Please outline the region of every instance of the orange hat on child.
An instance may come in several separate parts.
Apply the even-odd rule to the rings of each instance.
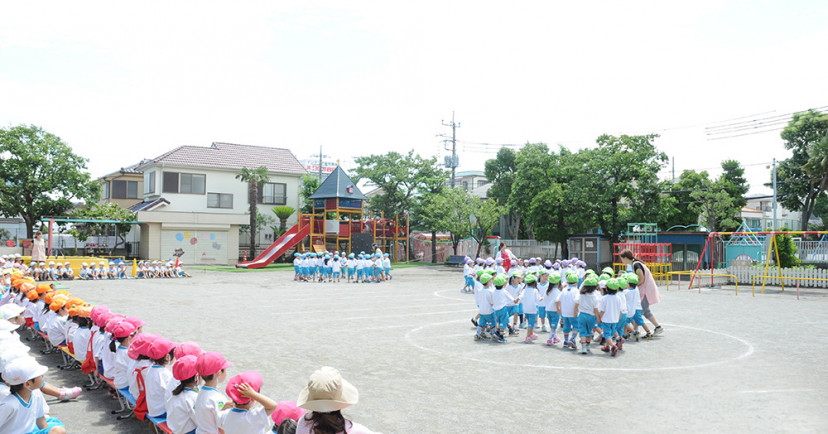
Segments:
[[[51,304],[55,295],[55,293],[53,292],[48,292],[44,295],[43,299],[46,304]]]
[[[51,285],[47,283],[42,283],[37,285],[36,289],[38,294],[42,294],[51,291]]]
[[[36,290],[31,290],[25,294],[30,301],[33,301],[39,298],[39,296]]]
[[[54,312],[58,312],[57,311],[64,307],[65,303],[63,299],[59,298],[58,297],[55,301],[54,299],[50,305],[50,309]]]

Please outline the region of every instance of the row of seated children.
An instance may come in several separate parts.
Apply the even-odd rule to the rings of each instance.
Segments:
[[[65,345],[85,373],[95,372],[112,381],[115,388],[136,398],[135,415],[141,419],[149,416],[162,421],[175,433],[205,432],[216,433],[221,429],[226,433],[267,433],[290,419],[294,424],[306,412],[291,401],[276,402],[260,394],[262,379],[256,372],[245,372],[230,378],[225,391],[230,401],[216,387],[225,381],[230,364],[217,352],[205,352],[194,342],[175,343],[161,336],[143,332],[144,322],[136,318],[113,313],[105,306],[93,306],[63,290],[55,291],[49,283],[35,286],[32,280],[17,275],[3,297],[4,306],[0,306],[0,315],[10,307],[20,320],[16,327],[29,324],[33,330],[44,332],[52,346]],[[19,399],[4,399],[0,404],[0,415],[5,411],[26,414],[27,428],[33,420],[39,428],[45,423],[57,430],[43,433],[61,434],[59,421],[43,417],[45,401],[34,392],[38,407],[16,405]],[[45,368],[27,359],[25,365],[37,368],[18,375],[18,362],[1,371],[14,392],[30,404],[30,397],[22,396],[16,379],[25,377],[23,388],[30,392],[40,387]],[[4,418],[0,417],[0,432],[27,433],[31,431],[3,430]]]
[[[329,282],[339,282],[343,280],[349,283],[362,283],[374,282],[378,283],[392,279],[391,272],[391,261],[388,253],[382,254],[377,253],[373,254],[362,252],[357,254],[336,251],[332,253],[326,252],[317,254],[312,252],[300,253],[294,253],[294,281]]]
[[[472,292],[474,285],[474,279],[478,271],[483,270],[492,270],[496,274],[504,274],[511,271],[519,271],[522,273],[538,273],[545,269],[550,275],[557,274],[564,280],[568,273],[573,273],[577,275],[579,279],[579,284],[582,282],[586,272],[586,263],[576,257],[570,259],[544,260],[540,257],[524,259],[518,259],[512,263],[509,269],[503,267],[504,260],[501,258],[494,259],[490,257],[485,259],[479,257],[474,260],[467,256],[464,259],[464,285],[461,292]]]
[[[136,277],[145,279],[154,278],[167,278],[190,277],[190,275],[183,270],[183,262],[180,260],[176,263],[171,260],[166,261],[147,261],[138,261]]]
[[[18,270],[27,268],[21,254],[9,254],[0,256],[0,269],[16,269]]]
[[[580,335],[581,354],[591,353],[592,339],[599,339],[603,350],[614,356],[623,348],[624,341],[632,335],[637,342],[640,336],[638,328],[643,327],[646,333],[644,340],[654,337],[642,318],[641,297],[637,286],[639,277],[632,273],[611,277],[614,273],[611,268],[605,268],[600,276],[588,269],[580,284],[577,274],[570,272],[562,280],[558,273],[550,273],[547,269],[525,273],[515,270],[508,274],[496,274],[494,270],[478,270],[474,284],[474,292],[479,314],[471,320],[477,327],[474,340],[492,339],[496,342],[507,342],[504,335],[519,336],[518,324],[527,321],[524,343],[531,343],[539,337],[534,332],[538,318],[542,323],[548,319],[550,330],[547,346],[553,346],[562,341],[564,348],[579,349],[576,340]],[[563,333],[563,341],[557,336],[559,323]]]

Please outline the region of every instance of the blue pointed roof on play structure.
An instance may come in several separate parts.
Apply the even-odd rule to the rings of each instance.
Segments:
[[[368,199],[358,188],[355,184],[340,166],[337,166],[333,172],[325,179],[320,186],[309,198],[314,199],[343,198],[362,200]]]

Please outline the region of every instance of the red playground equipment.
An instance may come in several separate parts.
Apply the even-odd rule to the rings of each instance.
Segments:
[[[355,253],[360,251],[373,252],[372,244],[376,244],[382,251],[388,253],[393,262],[408,261],[409,229],[409,218],[407,214],[396,215],[392,218],[387,218],[381,213],[377,215],[368,211],[368,219],[364,207],[364,201],[369,199],[361,193],[339,165],[309,198],[313,200],[312,213],[299,213],[299,223],[291,228],[255,259],[237,264],[238,268],[260,268],[266,266],[298,244],[297,251],[311,250],[315,252],[332,251]],[[307,248],[301,243],[308,238],[310,242]]]

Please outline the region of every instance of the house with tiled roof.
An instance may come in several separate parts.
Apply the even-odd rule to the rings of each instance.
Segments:
[[[101,193],[100,203],[114,203],[124,208],[128,208],[143,200],[142,192],[143,186],[143,176],[141,171],[136,169],[147,160],[142,161],[129,166],[123,167],[118,170],[98,178],[101,183]]]
[[[302,176],[308,172],[289,149],[215,142],[210,146],[181,146],[137,165],[132,169],[141,174],[141,199],[129,207],[136,215],[136,220],[140,222],[139,256],[148,259],[167,259],[179,254],[184,264],[234,264],[238,261],[240,238],[239,227],[249,223],[247,185],[235,177],[243,167],[253,169],[263,166],[268,170],[270,181],[260,186],[257,200],[259,213],[275,217],[271,208],[284,205],[300,209],[299,189]],[[272,230],[266,227],[258,243],[263,249],[274,239]],[[296,223],[298,217],[296,213],[287,221],[289,226]]]

